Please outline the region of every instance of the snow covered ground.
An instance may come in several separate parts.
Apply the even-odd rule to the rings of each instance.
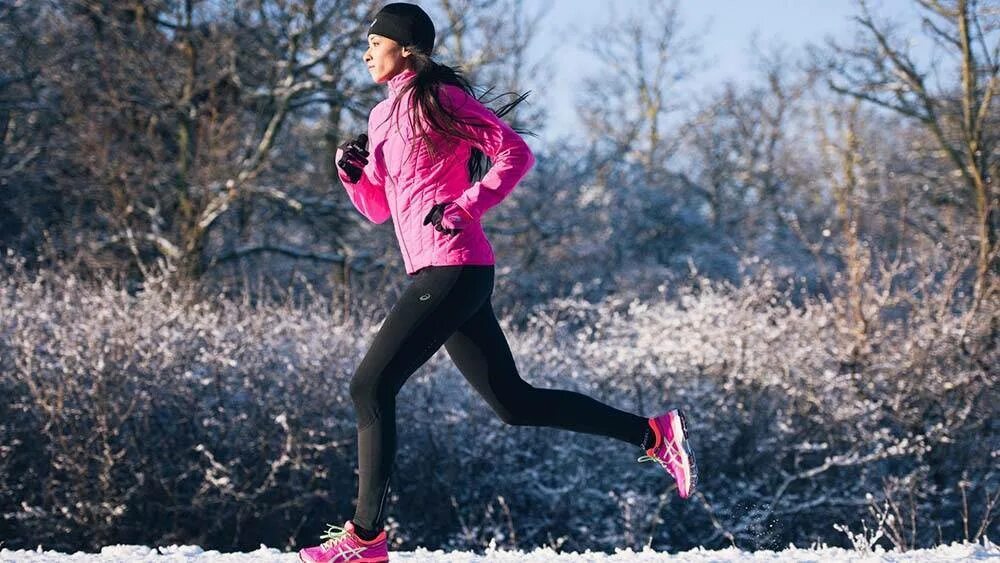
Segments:
[[[611,555],[591,552],[558,554],[550,549],[540,549],[528,552],[490,551],[482,555],[466,552],[448,552],[419,549],[415,551],[390,553],[392,562],[421,563],[605,563],[647,563],[656,562],[689,563],[761,561],[816,562],[955,562],[1000,559],[1000,546],[986,540],[977,544],[969,543],[948,545],[926,550],[918,550],[905,553],[887,552],[868,554],[837,548],[803,549],[792,548],[777,552],[772,551],[744,552],[734,549],[713,551],[700,549],[676,554],[659,553],[649,550],[637,552],[624,550]],[[229,563],[270,562],[293,563],[297,561],[295,554],[264,547],[250,553],[220,553],[216,551],[206,551],[196,546],[175,546],[159,548],[120,545],[107,547],[97,554],[80,553],[68,554],[42,550],[26,551],[0,550],[0,562],[117,562],[150,562],[163,563],[170,562]]]

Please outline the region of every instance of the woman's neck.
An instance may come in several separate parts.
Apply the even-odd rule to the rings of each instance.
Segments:
[[[416,76],[416,72],[411,69],[407,68],[398,73],[387,81],[387,83],[389,90],[390,96],[394,97],[412,78]]]

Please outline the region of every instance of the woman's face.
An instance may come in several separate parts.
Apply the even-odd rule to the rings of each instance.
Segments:
[[[381,35],[371,34],[368,38],[368,48],[363,55],[363,59],[375,83],[384,83],[408,67],[410,52],[395,41]]]

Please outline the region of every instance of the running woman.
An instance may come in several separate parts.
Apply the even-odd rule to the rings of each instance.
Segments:
[[[494,255],[480,222],[486,212],[504,199],[532,166],[535,159],[521,136],[475,98],[471,86],[458,71],[431,59],[436,30],[429,16],[417,5],[393,2],[381,8],[368,31],[368,47],[362,57],[374,82],[388,85],[388,98],[375,106],[369,117],[367,134],[341,146],[337,151],[338,175],[357,211],[376,224],[392,219],[410,284],[390,311],[354,375],[349,388],[357,416],[359,483],[356,513],[342,527],[330,526],[321,545],[300,550],[299,557],[306,563],[388,562],[387,535],[383,527],[383,511],[396,449],[396,397],[404,382],[443,345],[466,379],[505,423],[513,425],[545,426],[610,437],[642,447],[646,453],[638,461],[655,461],[674,477],[680,497],[690,497],[696,482],[694,457],[688,444],[683,414],[675,409],[649,419],[618,410],[577,392],[534,387],[521,378],[491,303],[494,280]],[[477,182],[474,162],[485,153],[493,164]]]

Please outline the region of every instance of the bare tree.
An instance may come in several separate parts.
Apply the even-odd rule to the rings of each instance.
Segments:
[[[1000,85],[1000,22],[995,4],[973,0],[915,0],[922,10],[923,32],[954,65],[952,73],[941,69],[940,61],[932,61],[927,68],[917,63],[911,46],[897,34],[893,24],[876,19],[866,0],[858,0],[860,14],[854,18],[863,32],[863,39],[851,48],[831,43],[832,56],[822,62],[829,73],[828,84],[836,92],[857,98],[915,120],[930,131],[962,179],[973,203],[978,254],[974,291],[978,302],[990,293],[986,279],[997,260],[998,197],[997,176],[1000,171],[1000,138],[995,96]]]
[[[191,0],[114,2],[107,0],[77,0],[65,3],[40,3],[31,33],[43,38],[48,50],[27,59],[39,69],[39,90],[48,94],[58,118],[54,140],[40,147],[48,160],[49,185],[79,204],[71,215],[91,217],[86,237],[66,233],[66,251],[89,252],[97,268],[119,269],[128,261],[145,278],[152,260],[165,264],[182,279],[198,278],[209,264],[204,245],[227,211],[246,202],[276,202],[296,214],[308,207],[275,173],[275,154],[287,146],[288,128],[325,103],[345,105],[338,89],[343,74],[328,67],[344,46],[361,37],[356,22],[370,7],[360,2],[314,1],[280,2],[244,0],[230,4]]]
[[[623,21],[610,21],[594,34],[602,40],[587,44],[604,67],[585,80],[584,90],[586,94],[580,102],[580,115],[586,129],[599,140],[608,141],[617,154],[634,156],[649,171],[660,168],[677,147],[677,137],[664,134],[669,115],[683,107],[677,100],[677,86],[692,73],[692,55],[697,52],[697,42],[684,35],[677,2],[649,1],[646,10]]]
[[[257,182],[271,160],[276,142],[291,114],[311,104],[327,101],[338,93],[329,88],[331,81],[316,69],[326,69],[332,57],[344,50],[344,44],[356,35],[356,26],[335,25],[345,19],[354,20],[357,3],[301,1],[273,3],[262,0],[249,2],[232,14],[234,39],[242,39],[243,45],[269,55],[269,67],[253,69],[239,66],[237,58],[251,54],[229,47],[227,66],[220,68],[216,78],[199,75],[199,53],[193,3],[189,0],[168,20],[158,20],[159,24],[175,30],[188,71],[183,76],[181,96],[176,105],[179,118],[179,172],[183,178],[191,178],[190,166],[195,157],[191,142],[199,133],[193,130],[205,115],[194,101],[196,89],[223,79],[236,87],[236,95],[255,104],[257,120],[250,135],[245,128],[235,147],[239,155],[235,166],[205,182],[190,182],[181,197],[181,208],[186,210],[176,246],[159,242],[160,250],[181,261],[186,276],[197,277],[202,270],[202,250],[208,228],[238,199],[263,196],[278,199],[297,209],[302,205],[278,187]],[[240,46],[240,41],[226,42],[225,46]],[[254,71],[263,71],[263,79],[253,76]]]
[[[691,72],[692,56],[697,50],[696,40],[684,35],[677,2],[649,2],[641,18],[637,15],[624,19],[612,19],[597,28],[592,35],[602,40],[582,45],[595,54],[600,64],[585,75],[578,104],[578,112],[590,146],[582,149],[590,174],[580,191],[580,206],[589,213],[583,229],[588,245],[600,240],[610,252],[606,265],[612,269],[636,257],[635,265],[648,260],[663,263],[673,254],[680,223],[666,219],[676,212],[677,190],[672,190],[673,184],[683,185],[683,180],[669,170],[668,163],[680,143],[681,135],[667,133],[671,120],[683,106],[678,100],[678,86]]]
[[[23,217],[25,208],[47,208],[51,191],[43,189],[45,183],[40,180],[38,171],[44,167],[45,147],[53,135],[56,118],[51,93],[46,91],[42,77],[43,67],[59,63],[59,53],[47,48],[34,32],[46,18],[43,2],[21,3],[2,2],[0,6],[0,240],[10,247],[17,247],[19,239],[30,237],[25,231],[33,228]]]
[[[725,84],[722,91],[704,101],[702,107],[685,124],[685,153],[690,164],[685,168],[689,189],[705,201],[709,220],[715,233],[740,240],[746,245],[758,237],[773,237],[775,228],[783,224],[785,215],[782,210],[793,206],[794,185],[801,181],[791,165],[803,155],[793,135],[793,127],[802,114],[803,99],[810,81],[795,71],[786,53],[776,46],[768,52],[758,52],[759,78],[755,84],[742,88],[732,83]]]
[[[128,271],[132,279],[147,279],[154,262],[172,272],[178,280],[196,280],[220,265],[252,267],[245,259],[267,256],[287,257],[285,261],[352,266],[360,256],[373,257],[392,250],[391,233],[375,233],[356,216],[337,182],[333,154],[341,139],[363,127],[371,108],[384,94],[384,86],[372,83],[361,61],[368,21],[382,3],[371,0],[240,0],[228,3],[199,0],[74,0],[2,7],[0,22],[4,25],[0,123],[8,132],[0,158],[0,179],[17,175],[14,206],[0,210],[6,216],[32,218],[30,182],[42,182],[67,220],[53,220],[54,247],[61,256],[77,256],[81,265],[95,270]],[[507,16],[522,9],[518,1],[442,2],[445,15],[433,14],[439,25],[439,58],[450,64],[463,64],[467,73],[503,80],[495,86],[510,90],[530,82],[534,69],[523,64],[523,52],[537,28],[537,18]],[[43,155],[47,166],[26,168]],[[37,119],[45,106],[52,119]],[[12,219],[3,222],[13,231],[17,223]]]
[[[856,367],[866,353],[867,335],[870,321],[863,297],[863,293],[869,273],[870,257],[860,235],[861,201],[859,184],[863,182],[861,140],[859,136],[859,103],[855,102],[846,108],[838,108],[833,112],[841,139],[830,138],[822,127],[819,128],[823,144],[824,167],[832,178],[835,216],[843,242],[839,253],[847,270],[846,291],[847,322],[852,339],[849,355],[852,366]]]

